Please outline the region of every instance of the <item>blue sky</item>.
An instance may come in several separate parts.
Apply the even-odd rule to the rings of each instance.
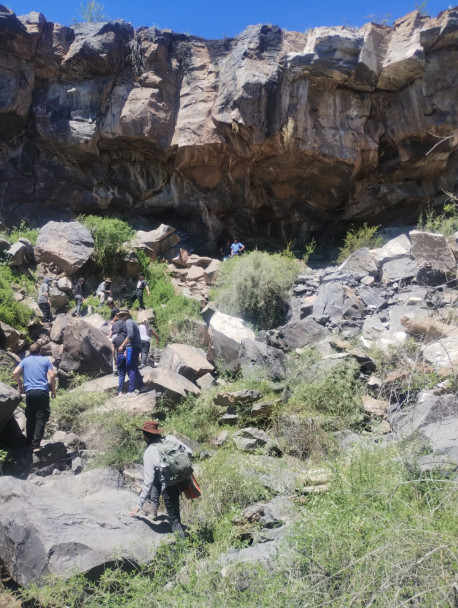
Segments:
[[[211,38],[233,37],[249,25],[260,23],[278,25],[289,30],[304,31],[310,28],[325,25],[341,25],[360,26],[370,20],[382,21],[389,13],[392,19],[396,19],[416,8],[416,0],[360,0],[352,2],[333,0],[309,2],[305,0],[234,0],[221,2],[208,0],[163,0],[155,2],[148,0],[101,0],[106,15],[113,19],[123,19],[131,23],[135,27],[156,25],[161,28],[170,28],[176,31]],[[34,11],[43,13],[47,20],[69,25],[80,6],[80,0],[12,0],[3,2],[18,15]],[[449,7],[450,3],[437,0],[429,0],[426,5],[426,12],[435,17],[440,11]]]

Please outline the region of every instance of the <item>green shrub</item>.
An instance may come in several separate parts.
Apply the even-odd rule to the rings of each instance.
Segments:
[[[251,323],[257,328],[266,329],[274,327],[281,322],[287,295],[299,271],[298,262],[286,255],[276,254],[271,255],[266,252],[254,251],[232,259],[222,264],[218,285],[215,293],[216,301],[220,310],[234,316],[238,316]]]
[[[21,221],[18,227],[12,227],[8,233],[4,233],[4,237],[10,242],[15,243],[21,238],[25,238],[29,240],[35,246],[38,236],[39,230],[28,227],[25,221]]]
[[[104,392],[88,393],[76,391],[58,391],[57,397],[51,400],[51,415],[49,424],[47,428],[48,435],[52,434],[55,430],[63,430],[69,432],[81,433],[83,422],[82,414],[96,407],[104,404],[108,398]]]
[[[370,226],[365,222],[361,228],[351,227],[346,234],[343,247],[339,249],[338,263],[342,263],[348,258],[350,254],[359,249],[364,247],[373,248],[380,247],[384,242],[384,238],[375,234],[380,227],[381,226]]]
[[[28,323],[34,314],[30,308],[21,302],[17,302],[14,298],[14,293],[19,285],[24,283],[23,274],[19,278],[10,267],[4,264],[0,264],[0,321],[1,321],[20,331],[26,331]]]
[[[418,224],[418,229],[424,231],[443,234],[445,236],[451,236],[458,231],[458,210],[457,203],[458,199],[451,194],[449,194],[447,201],[443,206],[441,212],[437,211],[432,207],[430,207],[425,211],[420,213]]]
[[[306,414],[320,414],[325,416],[338,417],[347,425],[360,420],[362,411],[361,398],[363,390],[363,384],[358,380],[359,366],[355,360],[348,360],[337,363],[329,369],[320,369],[312,374],[313,379],[306,380],[300,375],[290,379],[290,388],[292,392],[290,403],[294,410]]]
[[[162,346],[166,345],[178,332],[189,332],[189,320],[200,318],[200,304],[195,300],[176,293],[168,274],[164,263],[150,261],[143,252],[139,251],[137,254],[141,263],[151,293],[149,297],[144,291],[144,300],[146,308],[153,308],[156,314],[157,328]],[[133,310],[138,309],[138,302],[134,302]],[[192,339],[184,341],[192,343]]]
[[[123,243],[132,239],[134,232],[132,228],[125,222],[121,220],[91,215],[82,215],[78,217],[78,221],[85,225],[87,229],[91,232],[95,242],[94,249],[95,260],[99,268],[102,275],[106,276],[113,273],[125,252],[122,247]]]

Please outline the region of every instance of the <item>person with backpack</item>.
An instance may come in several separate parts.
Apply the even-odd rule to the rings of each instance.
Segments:
[[[144,479],[137,506],[128,516],[134,516],[141,510],[149,496],[153,505],[153,517],[156,517],[161,493],[164,501],[172,531],[181,538],[185,537],[180,514],[180,492],[178,484],[193,475],[191,461],[192,451],[184,444],[172,435],[161,436],[165,430],[159,427],[159,421],[149,420],[144,423],[143,427],[136,429],[143,432],[143,438],[147,445],[143,456]]]
[[[72,316],[81,317],[81,309],[84,298],[84,291],[86,280],[82,276],[75,285],[73,289],[73,293],[76,305],[76,309],[72,312]]]
[[[38,305],[43,314],[43,323],[51,323],[52,321],[51,311],[50,296],[50,288],[51,278],[47,277],[40,286],[39,291],[37,302]]]
[[[145,310],[143,295],[145,288],[149,297],[150,291],[145,279],[143,273],[139,273],[137,282],[135,290],[132,295],[130,301],[128,308],[132,307],[137,298],[139,302],[139,310]]]

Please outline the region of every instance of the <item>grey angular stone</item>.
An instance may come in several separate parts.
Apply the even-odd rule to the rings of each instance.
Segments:
[[[452,251],[447,242],[446,238],[442,235],[414,230],[409,233],[412,243],[411,255],[416,261],[419,267],[425,266],[441,272],[448,272],[456,268],[456,261]]]
[[[385,299],[379,295],[376,291],[369,286],[361,285],[357,290],[358,297],[362,300],[367,307],[373,310],[380,310],[387,307],[387,303]]]
[[[251,339],[243,339],[241,343],[240,352],[240,363],[242,372],[244,376],[258,376],[266,377],[273,381],[279,381],[284,379],[286,374],[285,361],[285,356],[282,350]]]
[[[67,294],[59,289],[55,287],[51,287],[49,291],[51,306],[57,311],[63,310],[67,305],[69,300]]]
[[[275,455],[280,455],[281,451],[274,444],[272,440],[265,431],[262,430],[255,427],[248,427],[234,433],[232,437],[238,450],[245,452],[252,452],[261,449],[267,454]]]
[[[13,414],[14,411],[21,401],[21,397],[19,391],[1,382],[0,383],[0,435]]]
[[[263,396],[261,392],[257,390],[253,389],[242,389],[242,390],[230,392],[225,392],[217,394],[214,398],[214,404],[224,407],[236,406],[240,404],[248,404],[253,403],[258,400]]]
[[[196,382],[198,378],[208,373],[213,372],[214,367],[207,359],[204,352],[200,349],[184,344],[168,344],[162,355],[158,366],[161,368],[166,368],[185,377],[191,381]]]
[[[171,405],[175,405],[189,394],[196,395],[200,394],[200,390],[196,385],[186,378],[168,369],[162,368],[147,368],[143,376],[143,380],[148,388],[156,390],[163,395],[165,400]]]
[[[391,414],[389,420],[394,431],[399,438],[405,438],[420,434],[435,453],[445,454],[453,461],[458,463],[458,398],[456,394],[434,395],[427,391],[423,391],[418,397],[417,403]]]
[[[318,291],[316,300],[313,307],[313,316],[328,316],[332,322],[338,322],[344,319],[348,319],[354,316],[361,316],[363,308],[363,304],[352,288],[335,281],[321,285]]]
[[[409,257],[403,257],[387,262],[382,265],[382,282],[385,284],[395,283],[400,281],[409,282],[414,277],[415,277],[418,270],[418,266],[415,260]]]
[[[240,360],[239,356],[240,346],[243,339],[255,339],[254,332],[239,318],[233,317],[217,311],[212,316],[209,323],[210,340],[207,357],[211,361],[215,362],[220,361],[224,364],[229,371],[234,372],[240,368]]]
[[[411,243],[408,237],[404,233],[386,243],[382,247],[375,251],[374,255],[376,263],[381,266],[387,262],[404,257],[409,256],[411,248]]]
[[[274,330],[268,331],[268,339],[271,346],[284,350],[290,350],[307,346],[312,345],[326,337],[328,331],[314,320],[307,316],[305,319],[282,326]]]
[[[339,267],[339,272],[347,273],[358,279],[360,279],[368,275],[375,277],[379,274],[379,270],[374,258],[374,253],[367,248],[361,248],[351,254],[347,260]]]

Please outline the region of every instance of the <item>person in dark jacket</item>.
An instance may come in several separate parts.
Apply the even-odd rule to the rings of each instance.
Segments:
[[[128,308],[131,308],[138,298],[140,311],[145,309],[143,295],[145,289],[149,297],[150,291],[148,286],[144,278],[144,274],[139,272],[138,279],[134,293],[132,294]]]
[[[50,296],[50,288],[51,278],[47,277],[40,286],[39,291],[37,302],[38,305],[43,314],[43,323],[51,323],[52,321],[51,311]]]
[[[76,303],[76,307],[71,316],[76,316],[81,317],[81,309],[84,298],[84,292],[86,280],[81,277],[75,285],[73,290],[74,298]]]
[[[115,317],[118,313],[120,309],[117,307],[113,299],[114,298],[109,297],[107,300],[107,304],[110,309],[110,321],[113,321]]]
[[[132,396],[136,395],[140,392],[146,392],[141,374],[139,370],[139,358],[142,346],[139,329],[137,323],[132,319],[129,311],[125,309],[118,311],[117,318],[124,322],[125,338],[118,348],[118,353],[126,352],[126,369],[129,380],[129,386],[127,396]]]

